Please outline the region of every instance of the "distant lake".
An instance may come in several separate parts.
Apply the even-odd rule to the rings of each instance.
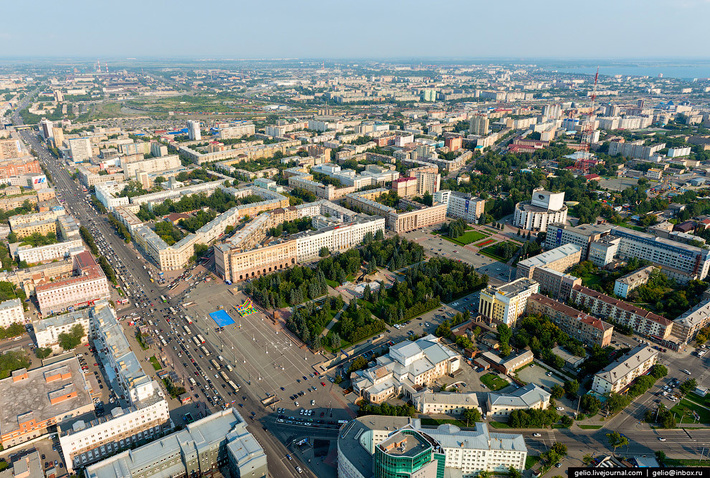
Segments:
[[[664,77],[668,78],[695,79],[693,78],[704,79],[710,78],[710,62],[684,63],[679,62],[675,63],[660,63],[631,63],[599,65],[599,74],[608,76],[619,75],[659,77],[657,76],[662,73]],[[546,70],[554,70],[562,73],[583,74],[594,75],[596,71],[597,66],[581,65],[576,66],[572,65],[562,65],[558,66],[546,65],[539,65]]]

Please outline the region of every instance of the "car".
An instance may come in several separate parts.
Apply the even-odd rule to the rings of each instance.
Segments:
[[[557,409],[555,410],[560,411],[564,411],[564,408],[560,406],[555,408]]]
[[[292,460],[292,458],[290,454],[286,454],[286,458],[290,461]]]
[[[294,405],[297,407],[299,407],[299,405],[298,401],[294,401]]]
[[[666,440],[666,438],[662,437],[658,437],[658,440],[662,442],[665,442]]]
[[[304,471],[299,467],[301,466],[296,466],[296,471],[300,474]]]
[[[543,436],[539,433],[533,433],[533,435],[531,436],[535,437],[539,437]]]
[[[559,463],[555,464],[556,469],[557,468],[559,468],[563,465],[560,463]]]
[[[325,382],[321,382],[323,381],[320,382],[323,387],[327,386],[326,385]]]

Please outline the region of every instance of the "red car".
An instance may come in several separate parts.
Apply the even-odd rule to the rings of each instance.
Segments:
[[[323,387],[327,386],[326,385],[325,382],[320,382]]]

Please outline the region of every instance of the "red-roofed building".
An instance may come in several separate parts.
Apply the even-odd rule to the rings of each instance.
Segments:
[[[666,341],[671,334],[673,321],[659,315],[596,291],[576,284],[571,291],[570,298],[574,303],[590,310],[594,315],[610,319],[621,325],[629,327],[636,333],[649,337],[654,336]]]
[[[570,336],[589,345],[598,344],[601,348],[610,345],[614,326],[602,320],[587,314],[541,294],[533,294],[528,300],[526,307],[528,313],[546,315],[561,329]]]
[[[111,298],[107,279],[102,269],[96,262],[90,252],[86,251],[74,256],[74,276],[53,282],[40,285],[36,287],[36,295],[41,314],[46,315],[61,312],[74,307],[79,307],[93,304],[97,300]]]
[[[588,174],[583,177],[589,181],[597,181],[602,179],[601,176],[600,176],[596,174]]]

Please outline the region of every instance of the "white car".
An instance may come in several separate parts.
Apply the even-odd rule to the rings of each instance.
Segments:
[[[556,407],[556,410],[559,411],[563,411],[564,409],[564,408],[560,406],[561,407]]]
[[[660,437],[658,437],[658,440],[662,442],[665,442],[666,440],[666,438]]]
[[[533,435],[531,436],[535,437],[539,437],[543,436],[539,433],[533,433]]]

